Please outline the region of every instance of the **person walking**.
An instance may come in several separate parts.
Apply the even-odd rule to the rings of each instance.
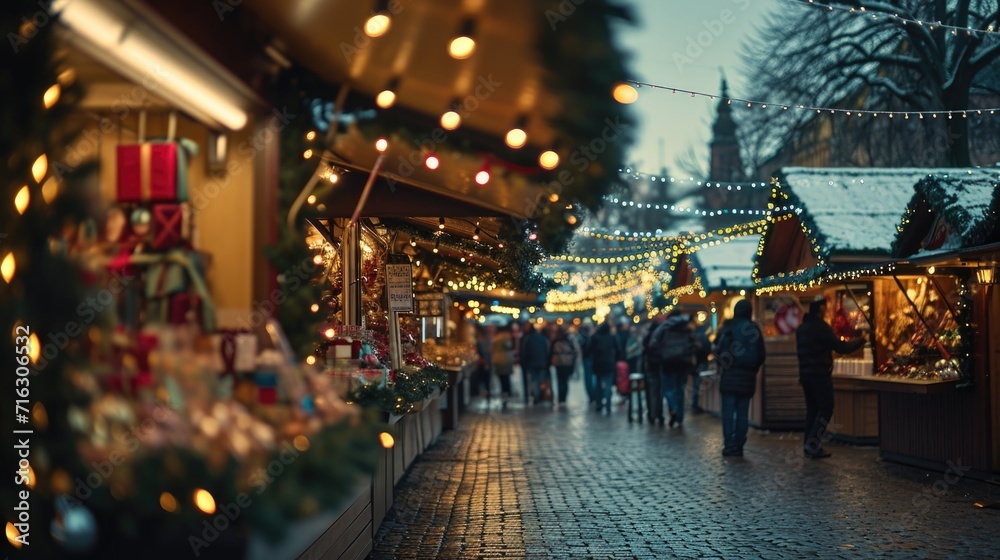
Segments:
[[[476,327],[476,334],[477,367],[475,377],[475,383],[476,391],[473,392],[480,396],[485,396],[488,403],[491,391],[492,347],[492,339],[491,334],[486,328],[480,327]]]
[[[691,388],[690,407],[692,412],[696,414],[704,412],[700,405],[700,398],[701,376],[702,372],[707,370],[709,358],[712,352],[712,346],[707,334],[708,329],[708,325],[703,325],[695,330],[695,336],[698,342],[699,347],[695,355],[696,361],[696,365],[691,377]]]
[[[720,374],[720,384],[722,423],[724,444],[722,456],[743,456],[743,449],[747,438],[749,405],[755,392],[757,372],[765,360],[766,352],[763,335],[759,326],[752,321],[752,306],[747,300],[741,300],[735,304],[733,318],[724,324],[717,337],[715,351],[716,361]]]
[[[556,376],[558,385],[557,402],[557,407],[564,407],[567,399],[569,382],[570,378],[573,373],[577,358],[577,352],[575,347],[564,328],[559,328],[556,333],[556,337],[552,346],[552,363],[556,370]]]
[[[640,372],[640,364],[643,353],[643,345],[639,333],[639,327],[626,326],[626,335],[623,342],[624,358],[628,365],[629,374]]]
[[[597,382],[593,367],[593,359],[589,348],[594,332],[594,328],[592,324],[588,323],[584,323],[581,328],[580,333],[580,344],[581,348],[583,375],[585,388],[588,398],[588,404],[593,405],[599,401],[600,397],[597,391]]]
[[[658,422],[661,426],[664,424],[663,395],[661,384],[661,361],[659,355],[659,350],[651,345],[652,338],[656,330],[664,321],[666,317],[658,314],[652,321],[642,343],[644,351],[644,360],[643,371],[645,379],[648,417],[649,423]]]
[[[806,415],[803,448],[806,458],[819,459],[830,457],[830,453],[823,449],[822,443],[827,437],[826,432],[833,414],[834,396],[832,379],[833,361],[832,353],[849,354],[861,348],[865,342],[865,337],[860,337],[847,341],[842,341],[825,321],[826,303],[825,299],[818,299],[810,303],[809,312],[804,316],[801,324],[796,331],[796,342],[799,365],[799,382],[802,387],[806,403]]]
[[[512,391],[511,386],[511,378],[513,374],[514,366],[514,343],[509,328],[504,328],[498,332],[493,341],[492,350],[492,362],[493,370],[500,382],[501,398],[501,408],[506,409]]]
[[[592,360],[594,373],[596,379],[598,396],[596,409],[599,413],[603,409],[606,414],[610,414],[612,393],[616,368],[616,362],[620,360],[623,353],[616,337],[612,332],[609,324],[606,322],[601,324],[596,333],[591,337],[588,351]]]
[[[528,323],[521,341],[520,358],[523,374],[529,382],[529,388],[533,403],[538,404],[542,399],[542,383],[548,380],[550,360],[549,355],[549,341],[533,324]]]
[[[658,350],[661,363],[661,382],[670,412],[669,427],[682,427],[684,418],[686,381],[695,365],[695,355],[698,345],[690,325],[690,316],[684,314],[678,309],[674,309],[654,333],[651,344]]]

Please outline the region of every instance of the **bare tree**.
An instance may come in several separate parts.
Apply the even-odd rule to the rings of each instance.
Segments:
[[[1000,98],[1000,32],[1000,0],[845,0],[831,4],[854,11],[784,4],[758,31],[758,37],[747,45],[745,61],[753,98],[780,100],[788,104],[888,111],[965,111]],[[954,166],[971,166],[970,144],[978,139],[991,137],[969,131],[990,119],[973,111],[950,119],[943,117],[896,123],[886,118],[830,116],[772,106],[769,110],[740,111],[743,149],[750,151],[747,163],[761,162],[761,154],[772,154],[787,145],[809,146],[805,124],[830,127],[821,133],[839,140],[839,144],[824,148],[838,153],[816,155],[831,164],[888,165],[937,163]],[[909,160],[939,155],[939,162]]]

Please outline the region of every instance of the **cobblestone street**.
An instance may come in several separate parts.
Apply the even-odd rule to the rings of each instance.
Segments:
[[[801,459],[800,433],[762,433],[752,430],[744,458],[722,458],[720,421],[708,415],[688,415],[682,429],[627,423],[624,405],[605,417],[586,409],[581,382],[572,385],[569,406],[562,410],[514,405],[505,411],[476,402],[462,418],[458,430],[447,432],[416,463],[397,489],[395,505],[377,535],[373,558],[728,558],[1000,558],[997,539],[1000,511],[972,505],[1000,501],[1000,486],[879,461],[877,449],[827,444],[834,457],[815,461]]]

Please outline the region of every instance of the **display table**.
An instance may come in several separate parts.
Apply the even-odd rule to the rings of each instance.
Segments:
[[[833,381],[835,405],[832,423],[834,439],[854,444],[873,445],[878,444],[878,391],[862,381],[860,375],[843,375],[833,374]]]

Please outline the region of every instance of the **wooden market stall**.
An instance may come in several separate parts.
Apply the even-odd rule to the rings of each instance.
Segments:
[[[769,205],[773,210],[759,248],[754,273],[758,296],[757,315],[764,328],[768,354],[762,373],[762,410],[755,424],[766,429],[802,429],[805,413],[804,397],[798,382],[798,363],[794,333],[809,302],[820,295],[828,300],[828,320],[843,337],[853,336],[880,304],[871,284],[865,280],[867,274],[886,270],[897,225],[912,195],[913,185],[933,170],[911,169],[834,169],[784,168],[776,174]],[[836,405],[834,416],[837,437],[848,441],[873,443],[878,436],[877,392],[856,383],[853,374],[873,370],[875,359],[871,342],[864,350],[835,360],[834,381]]]
[[[1000,173],[994,170],[956,170],[949,174],[935,174],[920,181],[903,217],[893,249],[900,265],[917,269],[919,285],[907,286],[919,307],[892,318],[891,335],[884,332],[885,343],[895,345],[894,352],[880,362],[875,379],[865,381],[879,390],[880,452],[887,459],[938,470],[970,467],[972,476],[993,479],[1000,470],[1000,388],[995,375],[1000,369],[1000,291],[997,287],[1000,258],[1000,229],[997,224],[1000,207]]]

